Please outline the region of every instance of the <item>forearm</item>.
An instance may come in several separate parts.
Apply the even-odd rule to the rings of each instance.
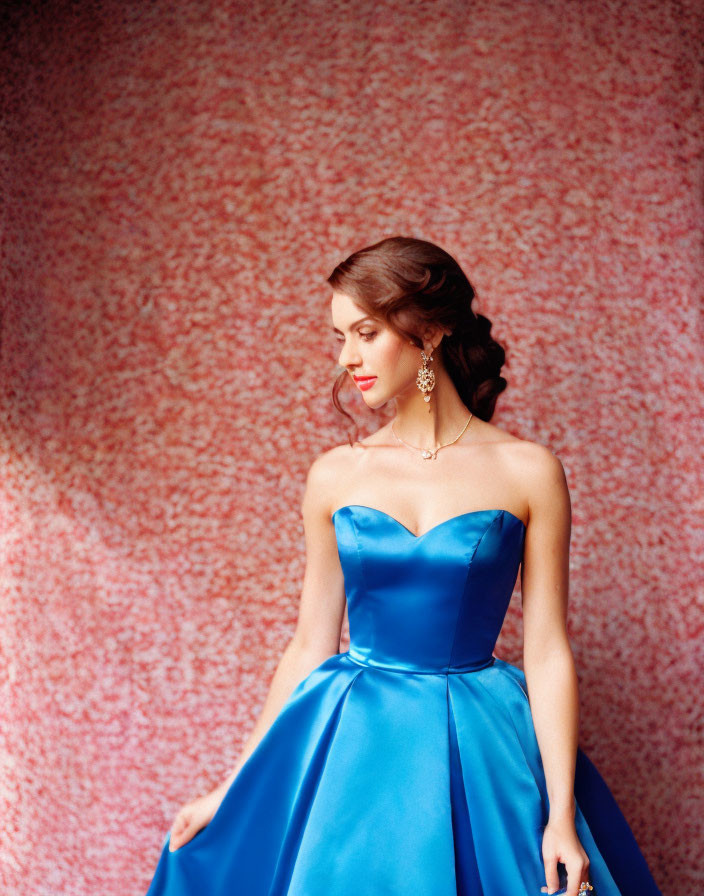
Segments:
[[[258,719],[242,750],[235,766],[228,777],[216,790],[223,796],[232,783],[239,771],[266,733],[297,685],[327,657],[318,652],[303,647],[293,638],[285,649],[274,673],[267,696]]]
[[[565,817],[574,818],[574,782],[578,736],[579,712],[578,681],[573,657],[569,643],[542,654],[537,657],[525,657],[524,666],[534,726],[544,768],[551,818]]]

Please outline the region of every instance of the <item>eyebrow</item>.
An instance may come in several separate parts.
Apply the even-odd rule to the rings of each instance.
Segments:
[[[370,316],[366,316],[352,323],[348,329],[350,330],[368,320],[373,322],[374,318]],[[332,329],[334,333],[338,333],[342,335],[342,331],[334,327]]]

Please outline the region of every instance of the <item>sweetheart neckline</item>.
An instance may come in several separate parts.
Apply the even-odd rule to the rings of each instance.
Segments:
[[[393,521],[414,539],[419,540],[436,530],[452,522],[471,516],[479,514],[498,513],[506,514],[515,520],[526,530],[526,525],[521,518],[517,516],[507,509],[499,508],[483,508],[464,512],[442,521],[424,532],[417,535],[399,520],[386,511],[363,504],[352,503],[340,506],[332,513],[331,518],[334,524],[335,516],[344,509],[353,508],[360,508],[377,513]]]

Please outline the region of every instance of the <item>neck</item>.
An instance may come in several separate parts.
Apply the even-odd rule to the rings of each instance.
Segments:
[[[430,401],[425,403],[423,394],[414,383],[408,391],[400,394],[395,398],[396,414],[393,421],[393,429],[398,436],[415,447],[434,449],[456,437],[467,421],[470,412],[461,400],[453,383],[446,371],[438,365],[433,365],[435,372],[435,385],[430,394]]]

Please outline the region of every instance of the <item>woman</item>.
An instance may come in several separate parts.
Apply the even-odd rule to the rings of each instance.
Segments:
[[[488,422],[503,388],[504,348],[490,336],[491,322],[470,308],[475,292],[457,262],[441,248],[424,241],[396,236],[350,255],[330,276],[332,321],[344,370],[332,391],[336,408],[341,384],[351,377],[370,409],[394,402],[395,417],[367,438],[331,449],[312,462],[302,503],[307,559],[297,628],[276,670],[261,716],[229,778],[211,793],[182,807],[168,835],[148,894],[209,894],[327,896],[495,896],[563,892],[573,896],[659,893],[629,827],[598,772],[578,746],[578,681],[566,630],[571,504],[562,464],[546,447],[516,437]],[[524,634],[524,672],[492,654],[521,567]],[[338,654],[345,605],[349,612],[350,650]]]

